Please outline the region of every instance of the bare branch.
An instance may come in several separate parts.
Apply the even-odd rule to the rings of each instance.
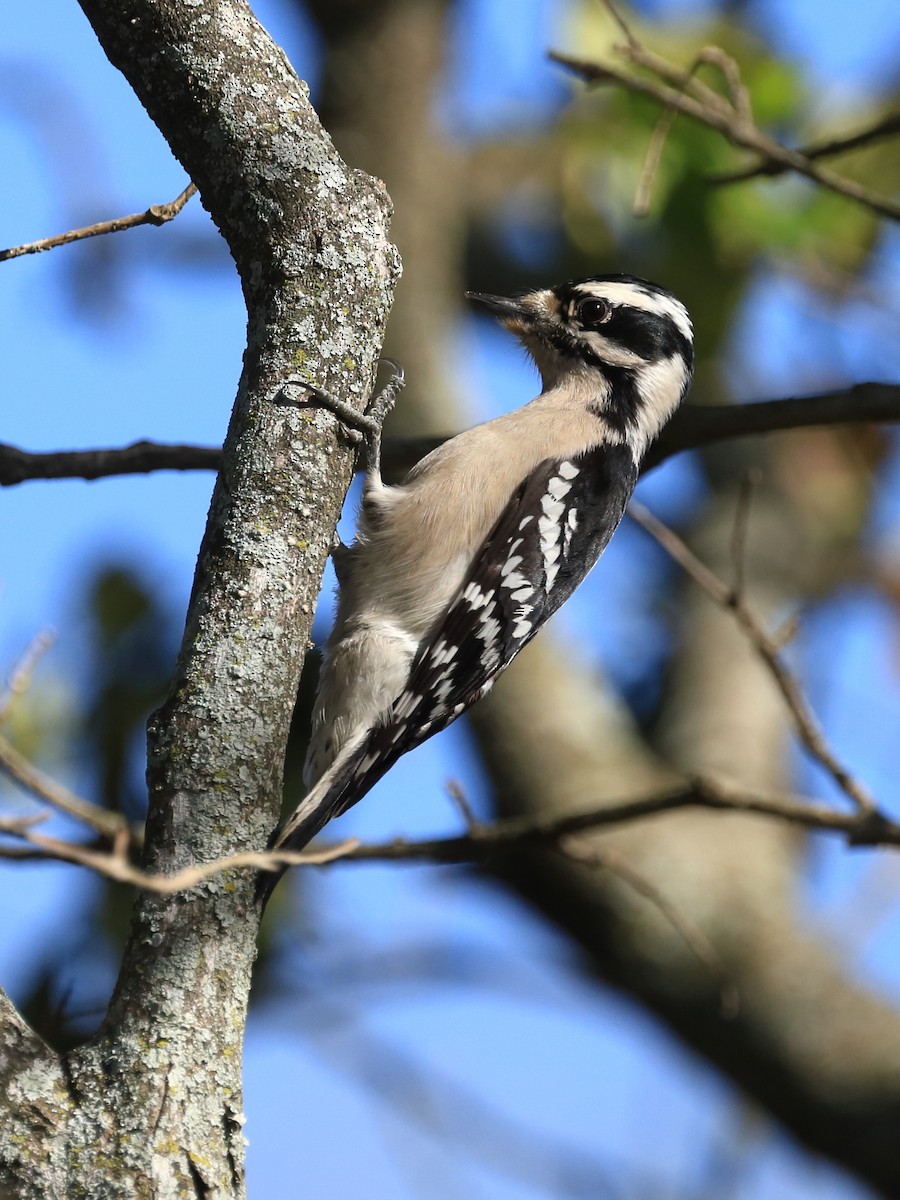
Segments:
[[[840,390],[802,397],[729,405],[688,405],[679,410],[645,457],[643,470],[649,470],[675,454],[725,440],[814,426],[900,422],[900,384],[865,382]],[[139,474],[162,470],[217,470],[222,452],[216,447],[158,443],[143,440],[121,448],[52,452],[30,452],[0,442],[0,486],[13,486],[26,481],[77,478],[90,480],[127,474]],[[435,437],[395,438],[386,440],[383,462],[385,473],[398,473],[407,469],[453,434]]]
[[[870,813],[843,813],[817,802],[750,792],[719,781],[697,778],[688,785],[639,798],[560,817],[509,820],[480,826],[475,834],[410,842],[400,839],[380,844],[359,846],[343,855],[339,861],[424,861],[454,863],[478,861],[528,845],[553,843],[561,838],[589,830],[628,823],[687,808],[700,808],[767,816],[805,828],[843,834],[853,846],[900,845],[900,825],[877,811]]]
[[[565,816],[505,820],[488,825],[479,823],[461,835],[412,841],[399,838],[384,843],[362,844],[356,838],[299,853],[250,851],[236,853],[166,875],[144,872],[129,862],[125,837],[118,837],[110,851],[48,837],[34,832],[31,821],[14,819],[0,820],[0,832],[25,845],[0,844],[0,858],[67,862],[94,870],[101,875],[162,896],[188,890],[224,871],[247,869],[276,871],[286,866],[320,866],[335,863],[390,862],[427,862],[447,865],[480,862],[536,845],[557,845],[576,834],[629,823],[688,808],[697,808],[764,816],[810,830],[842,834],[851,846],[900,846],[900,825],[876,809],[847,814],[815,801],[746,791],[721,781],[698,778],[677,788]]]
[[[199,470],[217,470],[221,462],[221,448],[141,440],[124,447],[69,451],[29,452],[8,444],[0,443],[0,486],[14,486],[27,481],[76,478],[90,480],[129,474],[144,474],[162,470],[190,471]],[[383,455],[383,468],[387,472],[407,469],[446,438],[390,438]],[[900,401],[898,401],[898,419],[900,419]]]
[[[767,668],[783,697],[792,717],[801,742],[811,757],[829,773],[836,784],[853,803],[863,818],[876,813],[876,802],[866,789],[838,759],[829,746],[823,732],[796,679],[784,663],[777,644],[768,635],[747,605],[741,591],[729,587],[698,559],[682,539],[640,503],[633,501],[628,506],[629,514],[707,593],[722,608],[731,612]]]
[[[19,839],[25,846],[10,846],[0,843],[0,858],[66,862],[91,869],[105,878],[132,885],[144,891],[159,895],[169,895],[188,890],[222,872],[242,868],[273,870],[286,866],[321,865],[345,856],[358,843],[353,839],[315,851],[305,851],[301,854],[268,853],[249,851],[221,857],[207,864],[188,867],[168,875],[144,872],[129,861],[125,839],[118,839],[110,850],[50,837],[35,832],[19,819],[0,819],[0,834]]]
[[[663,149],[676,116],[676,110],[671,107],[666,107],[661,111],[648,144],[632,207],[635,216],[643,217],[649,213],[652,190],[661,161]]]
[[[620,13],[612,0],[601,0],[602,7],[606,9],[630,45],[638,45],[637,40],[625,19]]]
[[[447,793],[461,817],[466,827],[470,832],[479,827],[480,823],[460,783],[454,779],[449,779],[446,785]]]
[[[900,203],[874,193],[862,185],[814,162],[798,151],[788,148],[762,132],[745,112],[699,81],[687,71],[648,51],[638,43],[632,41],[616,49],[627,60],[652,72],[658,78],[649,78],[613,64],[588,62],[552,50],[549,57],[590,83],[616,83],[628,90],[650,96],[665,107],[673,109],[719,132],[732,144],[754,152],[765,162],[777,163],[783,170],[791,170],[891,220],[900,220]]]
[[[132,830],[122,815],[102,808],[78,796],[46,775],[32,764],[4,738],[0,735],[0,769],[24,788],[56,810],[73,817],[87,825],[105,837],[114,838],[125,832],[140,842],[143,833],[138,829]]]
[[[178,444],[165,444],[142,440],[121,448],[43,452],[29,452],[14,446],[0,444],[0,486],[12,486],[26,481],[74,478],[89,480],[127,474],[141,474],[161,470],[217,470],[221,461],[221,448]]]
[[[705,446],[720,441],[793,429],[842,424],[894,423],[900,420],[900,385],[874,382],[866,382],[844,389],[807,396],[735,405],[688,405],[679,410],[645,457],[644,470],[650,469],[676,453]]]
[[[52,645],[55,636],[48,630],[42,630],[34,637],[8,675],[7,683],[0,696],[0,724],[8,717],[17,699],[27,691],[34,671],[41,658]]]
[[[39,1112],[46,1104],[50,1112],[61,1088],[66,1086],[57,1056],[31,1028],[17,1010],[5,991],[0,988],[0,1076],[7,1101],[11,1100],[11,1093],[19,1100],[18,1072],[23,1069],[28,1072],[28,1107]],[[39,1102],[36,1097],[37,1088],[44,1093],[43,1101]]]
[[[101,222],[29,243],[6,249],[0,251],[0,262],[26,255],[35,254],[80,240],[145,225],[161,226],[176,217],[198,189],[192,181],[173,201],[151,206],[143,212]]]
[[[49,814],[45,812],[39,812],[24,815],[0,817],[0,833],[16,837],[20,837],[29,830],[47,820]]]
[[[683,88],[693,83],[695,74],[701,65],[710,64],[717,66],[721,72],[729,91],[734,109],[743,119],[752,123],[752,107],[749,92],[743,84],[736,61],[718,47],[712,46],[701,49],[691,65],[683,82]],[[676,115],[676,110],[669,105],[661,112],[648,145],[633,207],[636,216],[645,216],[649,210],[652,188],[660,163],[663,149]],[[629,50],[639,53],[641,46],[629,32]]]
[[[900,134],[900,113],[894,113],[853,134],[800,148],[798,152],[808,159],[812,160],[839,155],[868,145],[881,139]],[[745,181],[758,177],[776,177],[790,169],[785,164],[767,161],[741,170],[709,176],[707,181],[719,187]]]

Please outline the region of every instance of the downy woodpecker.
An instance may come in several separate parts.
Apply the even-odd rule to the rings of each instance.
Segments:
[[[355,544],[334,551],[339,593],[337,620],[327,643],[315,705],[306,771],[310,792],[272,840],[274,848],[300,850],[330,820],[360,800],[400,756],[444,728],[489,691],[495,680],[592,569],[619,523],[636,482],[643,454],[689,390],[693,361],[692,328],[686,308],[665,289],[630,275],[588,277],[512,298],[470,293],[467,299],[493,315],[523,342],[541,374],[542,392],[522,408],[459,434],[420,460],[400,486],[386,486],[380,477],[378,427],[371,426],[368,467]],[[279,877],[268,873],[259,882],[265,897]],[[347,410],[319,394],[321,402],[343,416]]]

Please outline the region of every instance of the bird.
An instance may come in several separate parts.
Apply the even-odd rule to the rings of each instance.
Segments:
[[[488,692],[499,676],[592,569],[618,526],[635,485],[645,451],[686,396],[693,373],[693,327],[686,307],[667,289],[633,275],[605,273],[506,297],[469,291],[465,297],[517,337],[541,374],[541,392],[524,406],[458,434],[425,456],[399,485],[385,485],[380,472],[380,424],[403,382],[400,371],[366,416],[304,382],[312,397],[365,437],[367,466],[355,542],[332,550],[339,591],[336,620],[324,651],[305,770],[308,794],[270,840],[270,849],[299,851],[331,820],[361,800],[398,758],[450,724]],[[265,902],[284,870],[259,876],[258,893]]]

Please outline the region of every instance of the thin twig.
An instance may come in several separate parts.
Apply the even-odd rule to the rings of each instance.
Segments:
[[[703,65],[715,65],[720,71],[728,88],[734,109],[743,119],[752,122],[752,108],[749,92],[743,84],[736,61],[718,47],[712,46],[701,49],[690,66],[683,82],[683,88],[692,82],[697,71]],[[674,108],[667,106],[661,111],[648,144],[633,204],[633,211],[636,216],[645,216],[649,210],[652,188],[660,163],[664,146],[677,114]],[[640,50],[640,44],[630,35],[630,49]]]
[[[703,64],[713,65],[720,71],[728,91],[732,107],[740,119],[750,124],[754,124],[751,94],[743,81],[737,61],[720,47],[712,45],[701,49],[697,56],[698,65]]]
[[[722,1015],[728,1020],[736,1017],[740,1008],[739,995],[736,985],[728,976],[720,956],[701,928],[683,914],[671,900],[645,876],[636,870],[616,851],[608,847],[589,846],[574,837],[560,840],[558,849],[567,857],[590,867],[607,870],[621,879],[634,891],[649,901],[672,926],[718,985]]]
[[[54,636],[51,630],[42,630],[34,637],[8,675],[6,686],[0,694],[0,725],[8,717],[15,703],[28,689],[35,669],[41,658],[53,644]]]
[[[799,613],[796,612],[788,615],[770,637],[771,644],[776,651],[780,652],[794,640],[799,632],[801,621]]]
[[[695,72],[672,63],[644,47],[636,38],[626,45],[613,47],[614,51],[630,61],[651,71],[680,91],[691,94],[694,98],[715,111],[725,114],[733,114],[735,110],[733,103],[697,76]],[[699,53],[711,62],[717,48],[706,47]],[[725,79],[730,91],[734,91],[733,76],[737,70],[736,64],[731,73],[731,80]],[[724,51],[719,50],[719,55],[724,55]]]
[[[478,862],[517,852],[524,846],[551,846],[576,833],[624,824],[690,808],[763,816],[811,830],[842,834],[851,846],[900,846],[900,825],[878,811],[849,813],[837,811],[824,804],[791,797],[750,792],[721,781],[698,778],[678,788],[561,817],[518,818],[481,826],[463,835],[414,841],[395,839],[385,843],[362,845],[355,839],[297,853],[275,851],[238,853],[165,876],[144,872],[131,865],[118,849],[111,853],[39,835],[26,828],[13,828],[8,832],[25,846],[0,844],[0,857],[49,861],[64,861],[87,867],[100,874],[162,895],[195,887],[221,871],[248,868],[273,871],[285,866],[320,866],[333,863],[420,862],[455,864]]]
[[[900,204],[822,166],[764,134],[758,127],[717,92],[707,87],[683,69],[676,67],[639,45],[630,44],[616,49],[632,63],[654,72],[659,78],[647,78],[613,64],[588,62],[552,50],[549,57],[590,83],[615,82],[629,90],[650,96],[664,106],[670,107],[719,132],[732,144],[752,151],[764,161],[780,164],[785,170],[792,170],[820,185],[862,205],[880,215],[896,221],[900,220]]]
[[[470,832],[477,828],[480,824],[470,803],[462,787],[456,779],[449,779],[445,785],[448,794],[461,816],[465,826]]]
[[[35,254],[80,240],[145,225],[161,226],[178,215],[188,201],[198,190],[192,181],[173,201],[151,206],[143,212],[97,223],[33,242],[6,249],[0,251],[0,262],[26,255]]]
[[[0,817],[0,834],[19,837],[25,832],[37,825],[45,822],[49,815],[46,811],[16,816],[6,816]]]
[[[799,153],[810,160],[839,155],[868,145],[878,140],[900,134],[900,113],[894,113],[852,134],[799,148]],[[781,175],[790,169],[785,164],[767,161],[741,170],[708,176],[706,181],[719,187],[746,181],[760,176],[771,177]]]
[[[801,827],[843,834],[852,846],[900,845],[900,825],[877,811],[870,813],[846,813],[807,799],[751,792],[723,781],[697,777],[687,785],[638,798],[559,817],[517,818],[480,826],[475,834],[410,842],[400,839],[374,845],[361,845],[343,856],[339,861],[425,861],[455,863],[476,861],[515,851],[521,846],[549,844],[567,836],[590,830],[620,825],[688,808],[699,808],[771,817]]]
[[[792,716],[800,740],[812,758],[826,770],[840,789],[855,805],[863,817],[876,812],[875,801],[865,788],[838,759],[829,746],[822,730],[797,681],[783,661],[776,646],[748,607],[742,595],[729,587],[700,560],[677,534],[635,500],[628,507],[629,514],[707,593],[722,608],[731,612],[771,674]]]
[[[623,35],[630,44],[637,45],[637,40],[626,21],[611,0],[600,0],[601,5],[606,9]]]
[[[648,215],[653,185],[657,175],[665,144],[677,114],[674,108],[666,107],[660,113],[648,143],[632,207],[633,214],[639,218]]]
[[[31,763],[5,738],[0,735],[0,769],[29,792],[55,809],[75,818],[106,837],[114,838],[125,830],[129,837],[139,843],[143,833],[138,829],[131,829],[123,816],[100,807],[78,796],[46,775]]]
[[[0,858],[29,859],[35,861],[61,861],[89,868],[104,877],[158,894],[167,895],[189,890],[221,872],[241,868],[254,868],[258,870],[274,870],[284,866],[321,865],[346,856],[348,849],[357,844],[354,839],[316,851],[305,851],[301,854],[273,852],[244,852],[226,856],[202,865],[187,867],[170,875],[153,874],[136,868],[121,850],[106,851],[38,834],[26,828],[8,828],[0,821],[0,832],[17,838],[27,844],[24,854],[22,847],[0,845]]]

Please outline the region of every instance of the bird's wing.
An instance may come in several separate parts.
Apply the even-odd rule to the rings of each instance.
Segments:
[[[637,478],[637,468],[627,446],[604,443],[575,458],[546,460],[518,487],[474,559],[461,588],[415,656],[406,685],[379,726],[372,730],[329,790],[336,801],[330,812],[331,817],[354,805],[403,754],[442,729],[489,691],[495,680],[591,570],[617,528]]]

